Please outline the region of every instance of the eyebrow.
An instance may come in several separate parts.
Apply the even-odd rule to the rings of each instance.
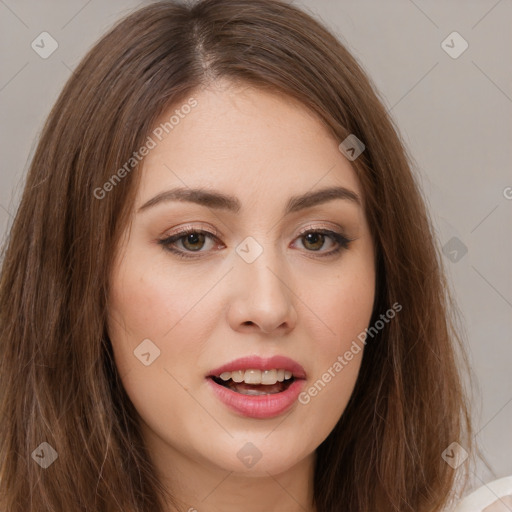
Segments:
[[[211,189],[191,188],[175,188],[161,193],[149,200],[138,209],[138,213],[148,209],[158,204],[174,201],[192,202],[209,208],[220,209],[234,213],[238,213],[242,207],[241,203],[236,197],[219,192]],[[310,192],[300,195],[292,196],[288,201],[285,207],[284,216],[292,213],[337,199],[347,200],[359,206],[362,206],[359,196],[353,191],[344,187],[336,187],[325,188],[314,192]]]

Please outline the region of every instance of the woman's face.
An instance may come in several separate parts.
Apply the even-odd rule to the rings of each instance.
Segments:
[[[309,457],[339,421],[354,388],[363,352],[353,350],[351,360],[343,357],[369,323],[374,299],[375,277],[373,245],[362,205],[363,192],[353,169],[321,123],[301,107],[282,96],[220,83],[193,95],[198,104],[193,108],[174,107],[161,120],[167,121],[177,108],[181,114],[166,137],[151,136],[156,145],[145,158],[142,173],[131,225],[126,228],[113,271],[109,301],[109,331],[121,380],[142,421],[143,434],[153,456],[161,461],[186,461],[214,469],[258,475],[287,471]]]

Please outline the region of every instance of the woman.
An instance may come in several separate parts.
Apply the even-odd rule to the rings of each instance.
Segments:
[[[32,163],[5,254],[0,285],[1,325],[1,508],[13,512],[60,510],[150,511],[275,510],[319,512],[349,511],[438,511],[452,504],[473,455],[470,415],[458,363],[466,360],[448,311],[448,294],[429,218],[399,137],[371,84],[352,56],[325,28],[298,9],[276,0],[205,0],[190,7],[162,1],[143,8],[124,19],[96,44],[76,69],[49,116]]]

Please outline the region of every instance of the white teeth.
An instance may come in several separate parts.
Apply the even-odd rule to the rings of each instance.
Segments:
[[[272,369],[274,370],[266,370],[261,372],[261,384],[268,385],[272,385],[276,383],[277,381],[277,370]]]
[[[262,383],[261,376],[261,370],[247,370],[245,371],[244,382],[247,384],[260,384]]]
[[[223,381],[227,381],[231,379],[236,383],[244,382],[247,384],[260,385],[258,384],[268,385],[272,385],[285,380],[289,380],[292,376],[292,371],[281,369],[274,369],[261,371],[256,369],[249,369],[247,370],[241,370],[230,372],[224,372],[220,374],[220,379]]]
[[[231,372],[231,376],[232,380],[236,383],[240,383],[244,380],[245,372],[241,370],[237,371]]]

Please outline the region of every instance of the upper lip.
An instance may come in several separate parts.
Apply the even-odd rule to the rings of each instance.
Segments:
[[[280,369],[289,370],[296,379],[305,379],[306,375],[304,368],[297,362],[285,356],[278,355],[268,358],[262,358],[258,356],[248,356],[236,359],[217,368],[210,371],[207,377],[219,377],[221,373],[241,370],[256,369],[263,370]]]

